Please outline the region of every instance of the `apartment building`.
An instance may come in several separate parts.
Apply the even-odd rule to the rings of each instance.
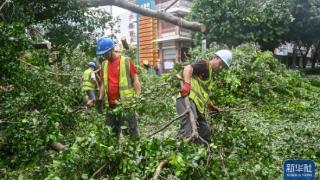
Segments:
[[[150,65],[157,66],[163,71],[166,72],[170,71],[173,67],[175,62],[182,61],[186,61],[188,50],[191,46],[192,42],[190,31],[167,22],[153,18],[144,16],[130,12],[120,15],[121,20],[120,25],[121,35],[125,34],[128,42],[132,45],[136,45],[139,49],[139,59],[141,63],[147,61]],[[183,18],[190,12],[192,1],[193,0],[129,0],[130,3],[134,3],[141,7],[159,11],[165,10],[170,13]],[[174,5],[170,6],[174,1]]]
[[[127,40],[129,44],[136,46],[137,44],[137,17],[136,13],[130,12],[128,14],[128,33],[126,37],[127,37]],[[128,2],[135,4],[136,2],[136,0],[128,0]]]
[[[118,16],[120,20],[119,22],[120,28],[119,27],[120,32],[117,35],[117,39],[121,40],[121,37],[125,36],[126,38],[128,43],[135,46],[137,43],[137,25],[136,16],[134,13],[130,12],[126,12],[126,13],[121,14]]]
[[[157,26],[158,22],[157,19],[149,17],[138,15],[137,14],[138,28],[138,42],[137,42],[139,49],[139,56],[140,62],[147,62],[151,65],[155,66],[157,64],[158,56],[157,41],[156,43],[157,35]],[[149,9],[154,10],[156,9],[155,2],[154,0],[136,0],[136,4],[141,7]]]
[[[173,67],[175,62],[181,61],[185,61],[187,58],[188,49],[192,46],[191,32],[183,28],[164,21],[159,20],[158,23],[158,31],[156,40],[158,48],[158,59],[161,66],[164,72],[170,71]],[[173,5],[167,9],[172,3],[177,0],[156,0],[157,11],[162,11],[166,9],[166,11],[182,18],[186,16],[191,10],[192,0],[179,0]]]
[[[116,38],[120,41],[121,37],[125,36],[127,40],[127,42],[131,45],[136,46],[137,42],[137,15],[134,13],[130,11],[114,6],[105,6],[106,11],[112,15],[112,16],[120,18],[119,19],[119,28],[120,32],[116,34]],[[110,36],[112,35],[110,31],[106,31],[105,34],[106,36]],[[131,3],[135,4],[135,0],[128,0],[129,3]]]

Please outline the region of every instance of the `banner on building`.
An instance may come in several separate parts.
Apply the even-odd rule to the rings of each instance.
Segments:
[[[137,0],[136,3],[137,5],[143,8],[154,10],[156,9],[155,2],[154,0]]]

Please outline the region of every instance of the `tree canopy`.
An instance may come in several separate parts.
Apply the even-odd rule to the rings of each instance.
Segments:
[[[195,34],[197,40],[206,39],[209,43],[214,42],[223,43],[231,46],[235,46],[245,42],[257,42],[265,49],[270,49],[276,47],[281,42],[282,38],[289,30],[289,24],[294,20],[288,8],[288,2],[277,0],[260,1],[250,0],[227,0],[223,1],[217,0],[197,0],[193,2],[192,11],[189,18],[200,22],[206,24],[208,30],[205,34],[197,33]]]
[[[113,111],[118,114],[128,109],[135,110],[139,115],[140,140],[136,141],[121,137],[119,142],[111,135],[110,128],[105,125],[105,116],[96,113],[95,107],[84,107],[80,78],[85,68],[86,59],[92,57],[81,41],[93,40],[94,26],[108,22],[113,23],[109,16],[96,18],[91,17],[89,10],[77,5],[75,1],[20,1],[1,1],[0,44],[0,66],[1,70],[0,89],[0,179],[150,179],[161,161],[167,162],[166,167],[159,173],[163,179],[279,179],[283,177],[283,161],[294,158],[314,160],[316,167],[320,167],[320,120],[320,77],[305,77],[295,70],[288,69],[277,60],[270,51],[262,51],[256,44],[247,43],[231,48],[233,55],[232,66],[217,73],[206,83],[209,96],[223,111],[219,112],[205,112],[212,132],[212,142],[205,146],[192,144],[176,138],[179,125],[177,115],[173,101],[180,90],[179,81],[176,77],[186,64],[178,63],[170,73],[159,76],[151,75],[137,71],[143,88],[142,93],[129,101],[121,102]],[[259,25],[272,31],[270,41],[260,41],[265,49],[279,38],[270,21],[277,17],[267,17],[268,7],[263,7],[263,1],[227,1],[228,7],[221,2],[211,0],[203,4],[203,11],[209,15],[217,11],[216,17],[222,25],[226,18],[235,23],[225,24],[230,29],[212,25],[211,34],[196,35],[211,38],[212,42],[218,41],[214,30],[219,30],[222,42],[234,46],[244,41],[258,41],[262,37],[268,38],[254,31],[261,19],[263,23]],[[64,56],[61,69],[42,61],[48,57],[48,50],[33,50],[31,44],[47,38],[55,42],[56,47],[63,49],[68,56]],[[226,47],[216,45],[203,52],[199,47],[189,50],[193,61],[213,56],[213,52]],[[289,26],[295,19],[283,20],[286,13],[275,11],[276,7],[271,8],[269,16],[276,12],[281,16],[274,28],[280,28],[283,34],[291,29],[281,29],[279,23],[284,22],[285,27]],[[244,32],[246,26],[253,37],[246,34],[234,41],[226,35],[233,36],[232,31],[241,28],[237,33]],[[55,142],[62,142],[66,147],[60,152],[53,151],[51,145]],[[154,136],[149,135],[169,122],[173,124]],[[211,22],[210,17],[199,14],[199,20]],[[239,13],[235,9],[230,10],[228,6],[241,7]],[[235,20],[241,16],[245,27]],[[260,5],[261,13],[253,13]],[[206,7],[214,4],[222,7],[212,6],[213,11]],[[33,33],[32,29],[36,32],[39,28],[43,33]],[[261,27],[257,32],[266,32]],[[135,51],[131,51],[130,55],[134,56]],[[250,4],[240,4],[246,2]]]
[[[314,0],[294,0],[290,1],[290,11],[294,19],[292,23],[290,23],[290,30],[286,35],[286,40],[291,41],[297,42],[298,43],[300,41],[307,46],[309,46],[320,39],[319,35],[320,29],[320,1]]]
[[[26,32],[21,32],[22,37],[27,32],[29,38],[28,41],[31,42],[38,41],[42,39],[48,39],[56,47],[66,45],[73,48],[77,47],[79,45],[87,45],[94,42],[97,36],[101,36],[106,29],[113,31],[118,30],[115,22],[110,15],[104,9],[89,9],[77,1],[76,0],[64,1],[51,0],[47,1],[44,0],[40,1],[10,1],[3,3],[3,7],[1,11],[1,23],[4,28],[10,27],[11,25],[19,23],[20,25],[25,27]],[[60,48],[61,51],[64,48]]]

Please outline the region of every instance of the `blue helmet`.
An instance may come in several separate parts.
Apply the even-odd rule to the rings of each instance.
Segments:
[[[87,63],[87,66],[95,68],[97,68],[97,64],[93,61],[91,61]]]
[[[111,38],[103,37],[102,37],[98,40],[97,44],[96,53],[96,55],[102,55],[108,52],[115,47],[116,44],[115,43]]]

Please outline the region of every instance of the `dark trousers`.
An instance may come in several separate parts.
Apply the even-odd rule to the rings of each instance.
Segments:
[[[115,114],[117,113],[112,112],[112,109],[114,109],[114,107],[112,107],[107,111],[106,118],[106,125],[110,126],[113,134],[115,135],[118,140],[120,136],[121,131],[124,135],[130,135],[130,138],[137,139],[138,137],[137,122],[135,112],[126,111],[119,113]]]
[[[194,102],[190,99],[190,101],[191,109],[197,121],[197,129],[200,137],[201,137],[209,143],[211,142],[211,132],[207,121],[203,115],[198,111],[196,106]],[[190,121],[189,114],[185,114],[181,119],[180,117],[180,129],[178,134],[178,138],[187,137],[189,137],[192,133],[192,127]],[[182,114],[186,111],[186,107],[185,102],[183,97],[181,97],[177,99],[176,104],[176,108],[177,112],[180,116]],[[198,138],[193,141],[198,144],[204,143]]]

